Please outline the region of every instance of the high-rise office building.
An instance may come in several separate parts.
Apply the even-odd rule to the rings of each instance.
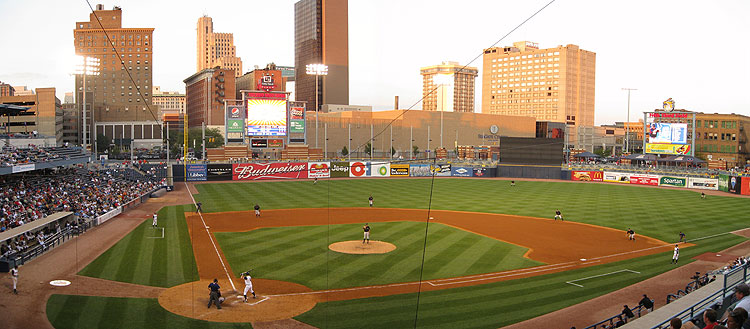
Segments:
[[[594,127],[595,75],[596,53],[584,50],[575,45],[559,46],[555,48],[539,49],[538,44],[526,41],[514,43],[512,47],[496,47],[485,49],[483,57],[482,94],[482,113],[527,116],[535,117],[539,121],[565,122],[569,125]]]
[[[13,96],[15,95],[15,91],[14,87],[9,84],[1,82],[0,80],[0,97],[5,96]]]
[[[217,33],[213,32],[213,26],[212,17],[204,16],[199,18],[197,25],[197,71],[199,72],[205,69],[213,68],[217,66],[223,69],[235,70],[235,76],[240,76],[243,74],[242,69],[242,62],[240,58],[236,56],[236,48],[233,43],[233,33]]]
[[[475,79],[478,75],[478,70],[474,67],[465,67],[456,62],[451,62],[447,61],[438,65],[423,67],[420,71],[423,77],[423,110],[434,111],[463,112],[474,112],[475,94]]]
[[[232,100],[235,95],[235,81],[234,70],[215,68],[200,71],[183,80],[185,84],[185,112],[188,116],[188,124],[189,128],[200,127],[204,124],[210,128],[217,128],[223,131],[225,118],[224,105],[224,100]]]
[[[85,117],[87,140],[84,144],[91,144],[96,135],[103,134],[110,138],[116,143],[129,145],[131,140],[150,140],[158,143],[161,139],[161,132],[156,107],[152,106],[151,96],[153,59],[153,28],[122,28],[122,9],[116,6],[111,10],[104,10],[103,5],[97,5],[95,11],[89,14],[89,21],[76,22],[74,33],[75,55],[99,59],[98,75],[86,75],[86,116],[81,115],[79,121],[82,125]],[[83,75],[78,74],[75,81],[75,97],[81,111],[83,110]]]
[[[317,103],[319,107],[323,104],[349,104],[348,33],[348,0],[302,0],[295,3],[295,97],[297,101],[307,101],[307,109],[314,109],[316,102],[316,78],[319,79],[318,84]],[[328,74],[322,77],[307,75],[305,67],[309,64],[324,64],[328,66]]]

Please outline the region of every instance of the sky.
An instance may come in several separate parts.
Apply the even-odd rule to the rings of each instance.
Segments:
[[[481,111],[482,50],[494,45],[505,46],[521,40],[537,42],[542,49],[571,44],[596,53],[596,125],[627,120],[628,96],[621,88],[635,88],[630,97],[630,120],[642,118],[641,112],[660,108],[663,100],[674,98],[677,108],[710,113],[736,113],[750,116],[749,78],[750,74],[750,44],[746,36],[750,29],[750,0],[691,1],[651,0],[609,1],[583,0],[557,0],[517,29],[513,29],[551,1],[547,0],[506,1],[502,0],[350,0],[349,5],[349,25],[350,105],[372,105],[376,110],[392,109],[394,96],[400,96],[400,108],[421,109],[422,83],[419,68],[449,60],[480,68],[476,86],[476,112]],[[153,80],[162,90],[184,92],[184,79],[196,72],[196,22],[201,15],[213,17],[215,32],[233,33],[238,56],[242,58],[244,71],[273,62],[279,65],[294,66],[294,0],[250,1],[184,1],[122,0],[115,2],[102,0],[90,4],[102,3],[107,10],[116,5],[123,8],[123,27],[155,27],[153,39]],[[90,10],[85,0],[0,0],[0,81],[32,88],[55,87],[59,98],[74,90],[73,30],[76,21],[88,21]]]

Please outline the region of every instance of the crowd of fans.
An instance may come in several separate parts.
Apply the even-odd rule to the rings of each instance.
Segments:
[[[16,148],[12,146],[4,146],[0,155],[0,167],[8,167],[16,165],[45,162],[60,160],[65,159],[60,155],[52,152],[50,148],[40,147],[33,145],[29,145],[29,148]]]
[[[0,232],[14,228],[57,212],[66,211],[72,212],[80,218],[87,219],[94,218],[112,210],[163,184],[160,180],[149,179],[130,168],[112,168],[96,171],[92,171],[77,167],[47,171],[39,175],[16,177],[12,176],[0,177],[0,201]]]

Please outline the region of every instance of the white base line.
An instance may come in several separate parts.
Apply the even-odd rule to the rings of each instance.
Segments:
[[[629,272],[639,274],[641,273],[639,272],[627,269],[623,269],[623,270],[616,271],[608,273],[597,275],[591,276],[584,278],[568,281],[565,283],[570,284],[578,287],[583,288],[583,285],[581,285],[573,283],[573,282],[585,280],[593,278],[605,276],[623,272]]]
[[[157,228],[155,229],[161,229],[161,237],[146,237],[149,238],[154,238],[152,239],[162,238],[163,240],[164,236],[164,228],[155,227]]]
[[[251,303],[244,303],[250,306],[258,304],[265,301],[269,299],[269,297],[265,296],[263,298],[255,302]]]
[[[228,272],[227,268],[222,259],[217,247],[211,234],[210,233],[205,221],[202,216],[202,212],[198,212],[206,232],[210,240],[222,266],[231,285],[234,291],[237,291],[232,279]],[[185,181],[185,185],[194,204],[197,209],[197,205],[190,191],[189,185]]]
[[[433,286],[439,286],[457,284],[489,280],[504,278],[508,277],[519,276],[534,273],[543,272],[562,269],[571,267],[576,266],[572,264],[570,265],[561,265],[544,268],[539,267],[531,268],[524,270],[517,270],[505,272],[501,274],[495,273],[491,276],[487,276],[479,278],[465,280],[455,281],[455,279],[437,280],[434,282],[446,282],[444,283],[435,283],[428,281],[427,283]],[[518,272],[516,273],[509,273],[511,272]]]

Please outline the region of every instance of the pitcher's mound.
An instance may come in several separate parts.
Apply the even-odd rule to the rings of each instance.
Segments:
[[[354,241],[349,241],[337,242],[329,245],[329,249],[337,252],[351,254],[382,254],[390,252],[396,249],[396,246],[390,243],[381,241],[371,241],[363,244],[361,240]]]

